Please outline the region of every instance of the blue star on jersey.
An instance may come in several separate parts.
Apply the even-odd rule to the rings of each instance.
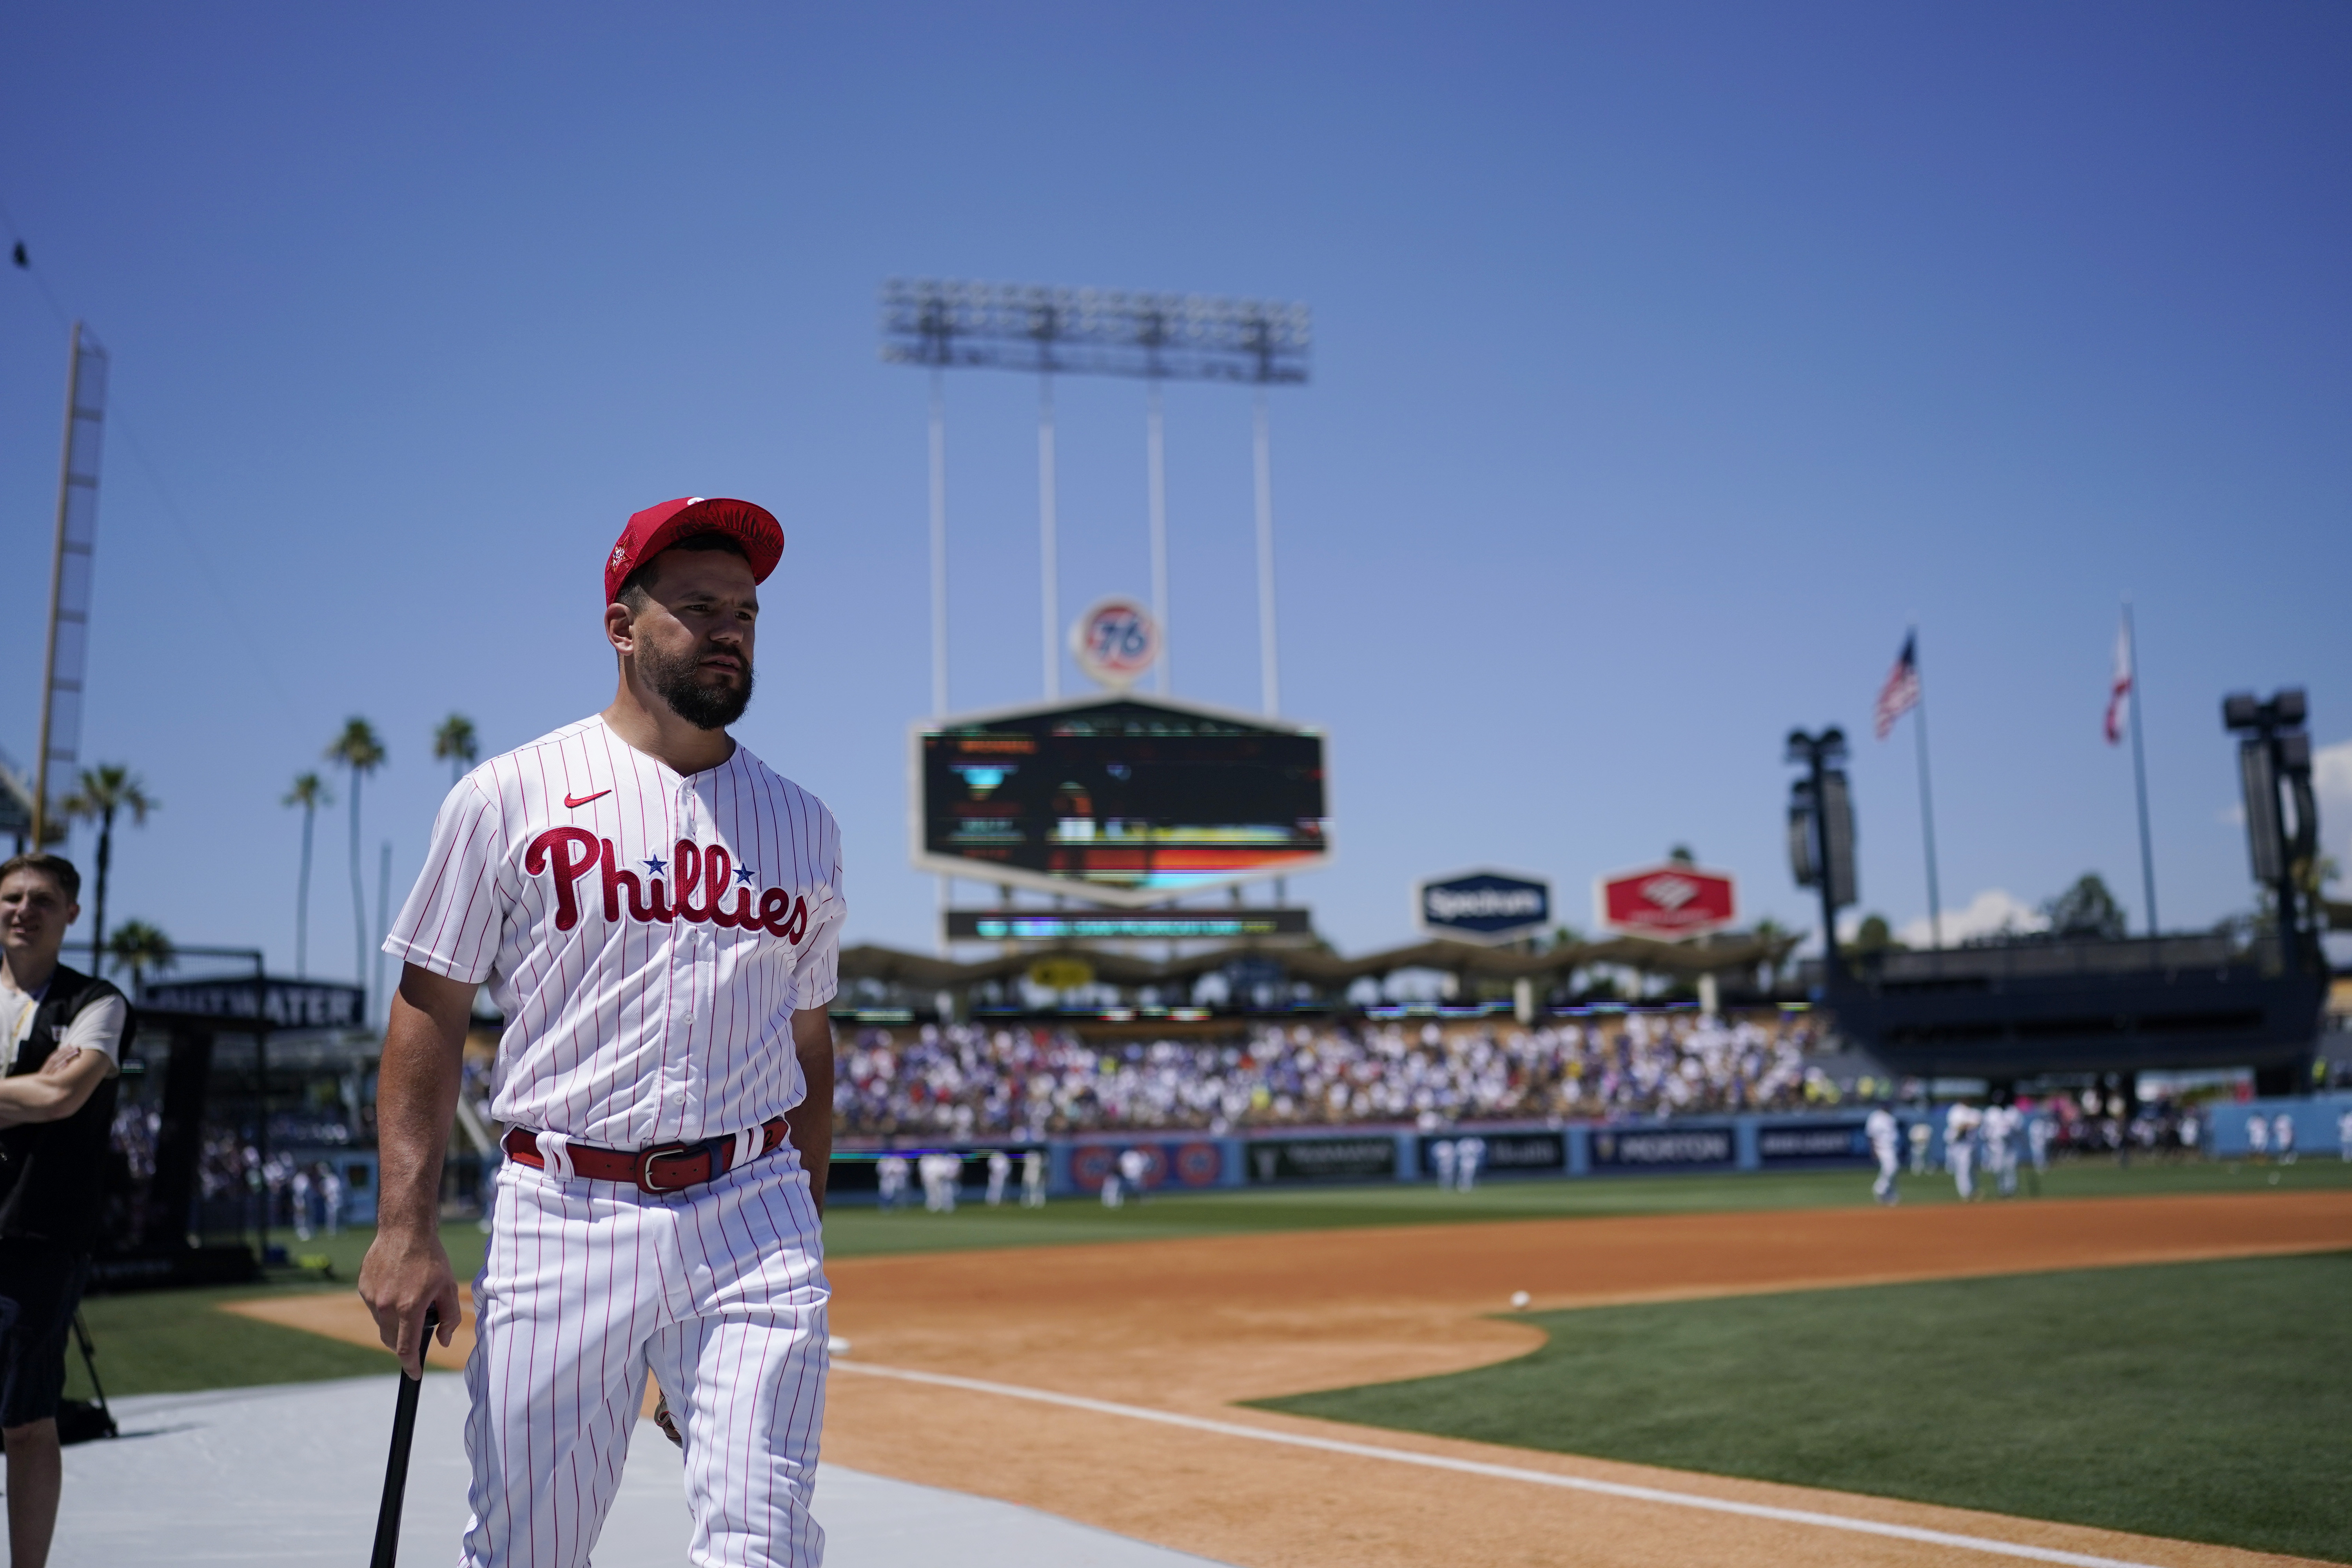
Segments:
[[[740,885],[748,888],[756,886],[755,873],[750,867],[737,867],[733,873]]]

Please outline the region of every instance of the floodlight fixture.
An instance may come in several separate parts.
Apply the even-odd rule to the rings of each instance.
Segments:
[[[882,358],[887,363],[947,367],[992,368],[1045,374],[1089,374],[1265,384],[1303,384],[1307,380],[1312,314],[1304,303],[1179,294],[961,280],[891,279],[881,289]]]
[[[2296,729],[2305,724],[2308,715],[2307,693],[2303,688],[2286,688],[2276,692],[2267,700],[2259,700],[2252,692],[2230,693],[2223,700],[2223,724],[2228,731],[2270,733]]]
[[[1826,765],[1839,765],[1849,760],[1846,741],[1841,727],[1832,725],[1814,736],[1801,729],[1792,730],[1787,738],[1785,760],[1791,764],[1808,764],[1817,758]]]

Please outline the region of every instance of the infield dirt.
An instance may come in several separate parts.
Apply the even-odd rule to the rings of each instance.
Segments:
[[[961,1389],[855,1374],[861,1363],[958,1376],[1381,1447],[1877,1521],[2125,1562],[2172,1565],[2287,1562],[2258,1553],[1877,1499],[1365,1429],[1234,1407],[1239,1401],[1465,1370],[1534,1350],[1540,1332],[1507,1320],[1511,1292],[1526,1289],[1539,1309],[2130,1264],[2297,1253],[2352,1247],[2352,1193],[2303,1193],[1430,1226],[857,1258],[833,1262],[834,1331],[854,1344],[833,1381],[824,1436],[825,1458],[861,1470],[991,1496],[1249,1568],[1344,1568],[1377,1564],[1986,1563],[1980,1550],[1872,1537],[1294,1447]],[[238,1303],[250,1316],[371,1344],[374,1330],[355,1299],[339,1294]]]

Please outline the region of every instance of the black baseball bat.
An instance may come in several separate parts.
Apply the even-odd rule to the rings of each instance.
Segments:
[[[419,1350],[420,1376],[412,1378],[402,1369],[390,1448],[370,1568],[394,1568],[396,1553],[425,1354],[429,1351],[437,1321],[437,1310],[429,1304],[425,1314]]]

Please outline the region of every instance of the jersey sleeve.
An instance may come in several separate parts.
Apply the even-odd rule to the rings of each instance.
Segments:
[[[120,1066],[121,1036],[129,1015],[129,1004],[120,995],[106,995],[83,1006],[72,1020],[58,1046],[59,1050],[80,1048],[100,1052]]]
[[[846,901],[843,895],[838,829],[828,820],[832,846],[831,867],[827,880],[830,895],[816,915],[793,973],[793,1008],[797,1010],[824,1006],[831,1002],[838,991],[839,942],[846,915]]]
[[[498,804],[469,776],[448,794],[438,815],[423,870],[383,945],[386,954],[454,980],[478,984],[492,973],[509,895],[502,882],[504,837]]]

